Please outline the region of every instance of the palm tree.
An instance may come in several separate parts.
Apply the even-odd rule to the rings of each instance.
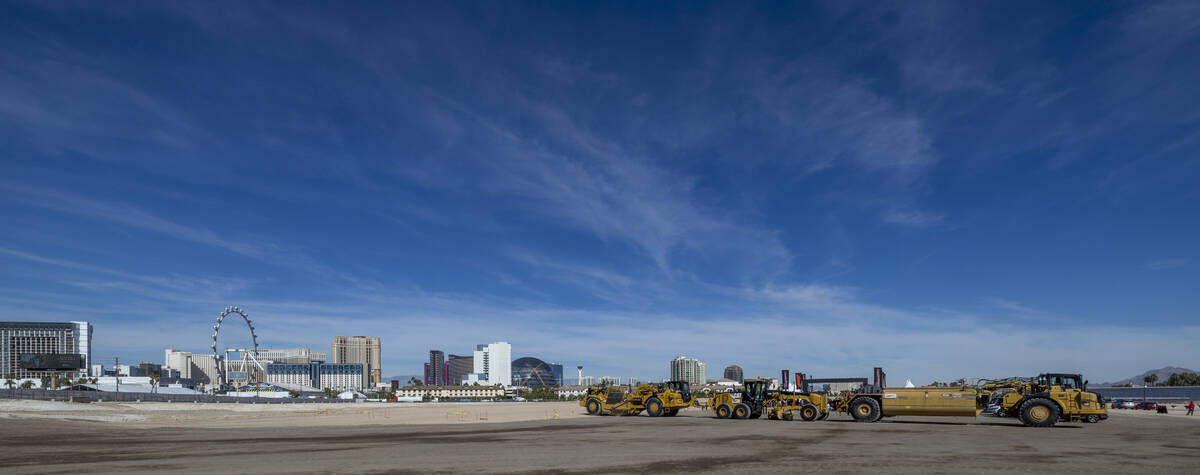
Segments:
[[[53,382],[53,378],[51,376],[47,375],[43,375],[41,378],[41,388],[45,390],[45,389],[49,389],[50,384]]]
[[[149,376],[151,385],[152,392],[157,393],[158,384],[160,380],[160,376],[158,373],[154,373]]]
[[[31,389],[33,386],[33,381],[29,380],[24,381],[20,386],[23,389]]]
[[[94,377],[90,379],[90,383],[93,384],[98,384],[98,378],[96,377]]]
[[[5,380],[6,378],[5,385],[9,388],[7,389],[12,390],[15,384],[14,377],[15,379],[15,375],[11,373],[9,373],[5,375]]]
[[[1157,374],[1151,374],[1142,378],[1146,384],[1149,385],[1153,384],[1158,378]],[[1147,390],[1145,385],[1144,388],[1143,401],[1147,400]]]

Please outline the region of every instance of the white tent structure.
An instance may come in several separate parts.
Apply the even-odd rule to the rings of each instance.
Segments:
[[[337,398],[342,399],[367,399],[367,396],[361,392],[350,390],[338,394]]]

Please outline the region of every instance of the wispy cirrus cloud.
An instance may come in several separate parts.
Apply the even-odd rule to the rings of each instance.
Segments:
[[[735,212],[702,205],[692,177],[669,168],[638,149],[623,144],[620,136],[600,133],[579,123],[565,107],[547,101],[510,92],[505,94],[504,109],[522,118],[519,124],[481,109],[435,94],[431,107],[438,108],[452,127],[442,126],[434,132],[450,134],[446,140],[456,143],[460,135],[472,138],[459,145],[468,155],[457,164],[471,173],[427,168],[410,177],[432,186],[460,186],[465,177],[479,180],[471,187],[509,199],[512,203],[560,225],[566,225],[603,239],[629,244],[644,252],[660,270],[670,274],[676,264],[674,252],[711,253],[748,259],[752,262],[773,266],[787,263],[791,254],[773,231],[761,224],[739,219]]]
[[[737,45],[754,44],[765,39],[758,34],[721,30],[705,42],[711,46],[701,51],[707,59],[695,70],[680,78],[679,95],[658,99],[666,113],[652,113],[650,119],[642,119],[654,133],[673,140],[663,145],[705,157],[716,150],[728,171],[735,173],[747,168],[773,169],[773,178],[791,177],[791,181],[806,184],[832,180],[839,189],[827,193],[831,205],[875,211],[882,222],[905,226],[927,226],[939,222],[943,216],[922,203],[928,177],[942,159],[934,140],[937,132],[913,105],[901,103],[877,91],[876,78],[846,73],[839,61],[807,52],[781,57],[776,50],[749,54]],[[705,78],[699,85],[693,84],[696,78]]]
[[[1148,262],[1144,264],[1144,268],[1151,270],[1163,270],[1179,268],[1187,266],[1190,264],[1190,260],[1182,258],[1170,258],[1166,259],[1161,259]]]
[[[739,310],[714,309],[704,315],[630,311],[596,311],[469,295],[402,292],[353,296],[331,304],[253,300],[240,304],[255,314],[266,341],[324,341],[331,335],[357,328],[372,328],[384,340],[387,372],[401,374],[416,370],[430,347],[450,352],[469,351],[471,343],[504,340],[514,344],[514,355],[531,355],[568,365],[582,364],[594,374],[610,374],[656,380],[666,376],[666,362],[680,353],[699,358],[713,368],[739,363],[752,375],[774,375],[781,368],[802,369],[811,374],[838,376],[865,374],[871,366],[884,365],[891,374],[921,382],[958,377],[996,377],[1045,372],[1045,360],[1072,361],[1075,369],[1099,380],[1134,371],[1157,360],[1200,357],[1190,339],[1200,335],[1200,326],[1185,327],[1165,337],[1153,332],[1100,325],[1083,331],[1076,345],[1054,344],[1059,338],[1042,330],[1056,322],[1042,322],[1037,330],[1024,325],[1009,325],[995,313],[959,314],[958,324],[947,324],[944,313],[876,305],[861,300],[844,291],[824,288],[797,288],[773,293],[780,299],[766,308],[750,301]],[[452,336],[438,330],[451,318],[458,329]],[[283,321],[290,322],[286,338],[271,329]],[[738,342],[752,342],[755,351],[746,351]],[[351,323],[329,315],[353,319]],[[946,353],[960,356],[945,360]]]
[[[26,141],[51,154],[77,153],[101,160],[113,159],[100,152],[119,149],[121,144],[137,144],[142,153],[134,155],[125,149],[124,160],[147,159],[151,151],[170,150],[176,152],[194,150],[202,144],[211,145],[215,137],[187,114],[146,90],[92,65],[97,63],[75,45],[58,40],[51,34],[31,29],[8,29],[0,35],[10,47],[0,52],[0,61],[5,65],[0,71],[0,120],[13,134],[10,138]],[[48,85],[54,85],[54,94],[43,93]]]
[[[547,25],[587,28],[540,8],[500,17],[436,6],[357,16],[307,7],[166,5],[113,15],[103,6],[55,4],[44,20],[0,19],[0,40],[11,47],[0,53],[0,149],[15,148],[12,183],[43,183],[44,188],[0,184],[4,208],[37,233],[7,233],[0,257],[12,268],[0,293],[0,312],[39,319],[93,317],[104,322],[101,344],[157,358],[163,345],[203,348],[213,310],[232,303],[250,307],[271,345],[324,346],[333,333],[372,333],[384,335],[389,373],[415,372],[429,347],[469,352],[470,344],[508,338],[522,354],[581,362],[604,373],[656,378],[676,351],[770,375],[781,366],[846,376],[879,364],[921,379],[1037,372],[1044,356],[1074,361],[1088,374],[1136,372],[1151,359],[1195,358],[1193,327],[1165,337],[1122,323],[1125,316],[1057,315],[1035,307],[1086,308],[1097,288],[1109,280],[1102,271],[1066,284],[1048,305],[1022,276],[1029,238],[1048,254],[1073,254],[1045,232],[1106,237],[1088,242],[1128,263],[1120,247],[1172,225],[1176,237],[1194,234],[1185,222],[1196,187],[1163,188],[1153,207],[1186,218],[1105,229],[1114,208],[1046,211],[1080,195],[1068,187],[1103,175],[1115,183],[1191,180],[1197,167],[1194,68],[1196,8],[1187,2],[1128,5],[1100,14],[943,3],[855,6],[836,1],[834,17],[776,14],[781,6],[678,11],[672,28],[599,29],[582,35],[546,36]],[[152,38],[160,15],[170,15],[181,43],[140,50],[101,40],[76,22],[121,20],[130,39]],[[995,292],[1015,296],[963,310],[940,304],[982,292],[959,279],[963,262],[979,262]],[[145,241],[64,245],[37,236],[79,236],[109,227]],[[1064,347],[1039,329],[1087,321],[1081,344]],[[184,260],[228,269],[245,280],[177,274]],[[244,212],[245,230],[231,234],[199,217]],[[928,230],[965,212],[978,217],[970,230],[934,234]],[[1177,315],[1188,303],[1145,303],[1148,314]],[[1111,162],[1058,173],[1072,157]],[[1187,267],[1176,258],[1142,264],[1149,271]],[[514,35],[495,18],[517,18],[527,34]],[[1012,203],[1010,193],[1029,194],[1041,185],[1054,191]],[[1065,255],[1057,270],[1090,267]],[[1159,250],[1168,256],[1192,254],[1183,244]],[[139,273],[97,264],[120,259]],[[1010,167],[991,162],[995,157],[1028,159]],[[238,192],[236,206],[208,195]],[[77,183],[106,186],[91,196]],[[946,352],[965,356],[943,366]]]
[[[0,188],[25,204],[102,221],[110,222],[157,233],[181,240],[212,246],[250,257],[262,259],[275,250],[271,246],[228,239],[207,228],[189,226],[152,214],[139,207],[123,203],[108,202],[72,193],[55,190],[8,183],[0,183]]]
[[[798,163],[804,173],[810,174],[837,167],[857,171],[861,178],[853,186],[854,191],[841,198],[853,204],[880,210],[884,223],[924,227],[942,220],[939,214],[921,209],[919,202],[924,179],[940,158],[934,148],[931,134],[921,118],[862,86],[851,82],[838,84],[826,78],[813,78],[807,69],[785,70],[771,74],[764,73],[754,91],[759,107],[769,115],[761,119],[760,125],[775,130],[782,149],[793,150],[788,158]]]
[[[112,267],[87,264],[73,260],[47,256],[0,246],[0,258],[19,259],[51,271],[42,273],[26,272],[26,274],[97,292],[118,295],[132,295],[164,301],[185,301],[196,302],[222,298],[239,293],[252,285],[252,280],[237,276],[206,277],[190,275],[167,275],[132,273]],[[57,269],[70,269],[69,273],[53,272]]]
[[[714,305],[688,311],[592,310],[506,296],[425,291],[408,287],[344,289],[330,299],[263,299],[245,289],[231,288],[226,292],[204,293],[189,285],[155,285],[157,278],[132,279],[146,282],[142,290],[126,285],[93,287],[88,291],[112,293],[120,298],[99,301],[80,293],[45,294],[0,291],[0,312],[42,319],[85,319],[105,322],[96,342],[104,353],[120,350],[120,356],[157,360],[163,346],[204,351],[215,310],[236,303],[254,316],[264,346],[307,346],[321,349],[336,334],[365,333],[383,337],[386,373],[414,373],[430,348],[466,353],[473,344],[505,339],[514,345],[514,353],[588,367],[589,374],[608,374],[653,379],[665,377],[666,362],[680,353],[699,358],[714,368],[737,363],[754,375],[773,375],[781,368],[800,369],[811,374],[834,376],[864,374],[871,366],[884,365],[891,374],[918,382],[961,377],[991,377],[1042,372],[1047,359],[1076,362],[1073,368],[1097,380],[1116,378],[1158,361],[1200,357],[1191,341],[1200,336],[1200,328],[1186,326],[1166,337],[1156,332],[1099,325],[1082,331],[1074,345],[1062,345],[1046,326],[1071,325],[1071,321],[1045,320],[1043,313],[1009,300],[995,299],[992,311],[963,312],[879,305],[863,298],[859,289],[817,284],[782,286],[729,292]],[[4,255],[55,268],[106,274],[86,265],[7,249]],[[1036,313],[1040,324],[1035,330],[1010,316]],[[118,269],[107,274],[120,277],[134,276]],[[113,320],[112,315],[135,316],[133,320]],[[444,332],[446,322],[454,322],[455,332]],[[753,352],[736,342],[753,342]],[[963,355],[946,361],[945,354]]]
[[[148,211],[142,207],[118,201],[110,201],[59,190],[0,182],[0,193],[7,192],[14,202],[98,221],[111,223],[153,233],[181,241],[193,243],[219,249],[284,268],[294,269],[326,279],[338,280],[344,282],[356,282],[360,278],[328,263],[295,246],[284,244],[280,241],[256,236],[253,240],[229,238],[207,227],[184,224]]]

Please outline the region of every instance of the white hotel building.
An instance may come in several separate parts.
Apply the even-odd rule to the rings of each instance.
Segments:
[[[307,364],[285,363],[270,363],[266,365],[266,383],[284,386],[301,386],[305,388],[322,389],[332,389],[340,392],[353,389],[358,390],[368,390],[361,386],[364,375],[364,365],[358,363],[348,364],[329,364],[315,362]]]
[[[473,358],[475,377],[468,376],[467,382],[473,383],[477,381],[481,384],[492,385],[512,386],[512,369],[511,346],[508,342],[493,342],[495,343],[477,345]]]

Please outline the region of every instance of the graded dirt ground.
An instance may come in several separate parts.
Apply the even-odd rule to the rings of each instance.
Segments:
[[[584,416],[574,403],[378,404],[325,407],[166,407],[131,404],[107,406],[36,403],[0,403],[0,473],[118,473],[141,472],[272,473],[440,473],[489,472],[542,473],[796,473],[801,471],[931,473],[1197,473],[1200,462],[1200,417],[1119,411],[1102,424],[1062,423],[1051,429],[1022,428],[1014,419],[899,417],[872,424],[856,423],[839,414],[823,422],[713,419],[711,413],[689,408],[673,418]]]

